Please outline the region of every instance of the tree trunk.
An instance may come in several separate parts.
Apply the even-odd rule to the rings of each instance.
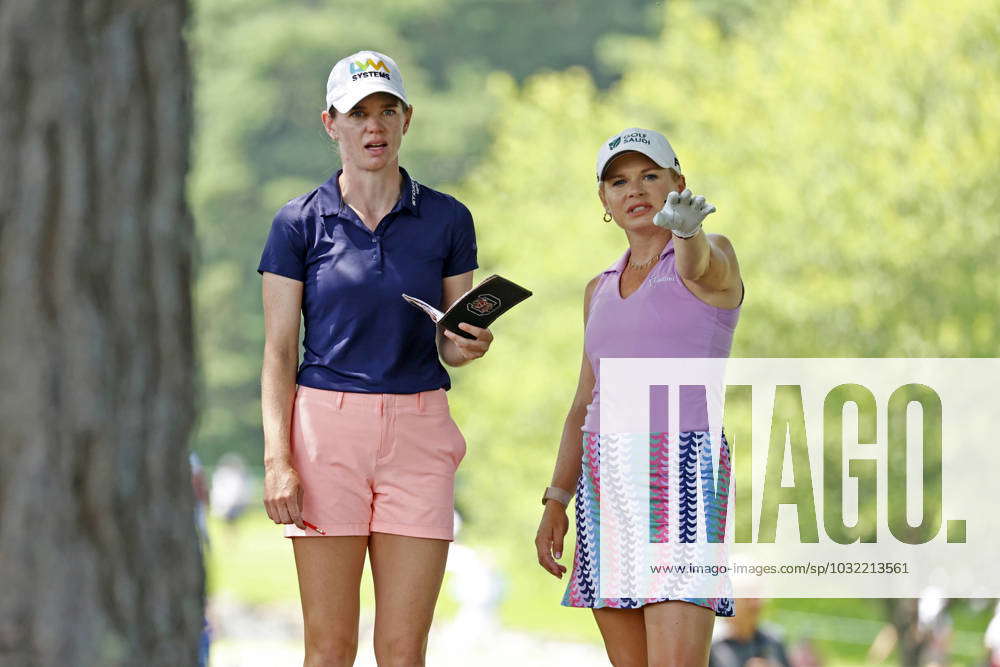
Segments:
[[[182,31],[187,13],[186,0],[0,0],[0,344],[0,665],[193,665],[203,610],[203,574],[195,529],[187,446],[194,417],[193,342],[190,295],[193,230],[184,195],[190,121],[190,75]]]

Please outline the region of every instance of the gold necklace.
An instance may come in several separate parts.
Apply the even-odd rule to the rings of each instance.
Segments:
[[[639,264],[633,263],[630,259],[628,266],[633,269],[638,270],[642,270],[650,266],[660,259],[660,255],[658,252],[655,256],[643,263]]]

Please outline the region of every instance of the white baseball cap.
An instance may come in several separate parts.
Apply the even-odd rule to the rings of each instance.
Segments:
[[[402,78],[399,68],[391,58],[379,52],[366,50],[357,52],[338,61],[332,69],[328,78],[326,97],[326,108],[335,107],[340,113],[346,113],[363,98],[373,93],[384,92],[392,94],[408,105]]]
[[[611,137],[602,144],[598,153],[596,166],[597,180],[601,181],[604,172],[611,161],[624,152],[634,151],[644,154],[662,168],[673,168],[678,174],[682,173],[679,161],[673,149],[665,136],[653,130],[638,128],[628,128]]]

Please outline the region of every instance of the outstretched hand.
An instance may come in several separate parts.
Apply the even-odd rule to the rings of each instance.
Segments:
[[[653,221],[656,225],[669,230],[675,235],[682,238],[690,238],[698,232],[705,217],[716,211],[716,207],[706,202],[703,196],[693,196],[688,188],[679,193],[675,191],[670,192],[662,209],[654,216]]]

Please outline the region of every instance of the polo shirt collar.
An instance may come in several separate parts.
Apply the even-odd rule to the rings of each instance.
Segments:
[[[628,261],[630,251],[626,250],[624,254],[612,265],[602,273],[621,273],[625,268]],[[662,259],[667,255],[674,251],[673,244],[673,237],[670,239],[661,252],[660,259]]]
[[[332,177],[318,188],[320,214],[341,216],[348,205],[343,201],[339,184],[339,177],[344,170],[339,169]],[[403,180],[400,198],[392,210],[395,211],[404,208],[408,210],[414,215],[419,215],[419,207],[422,191],[420,184],[411,178],[404,168],[399,167]]]
[[[421,195],[421,188],[420,184],[411,178],[404,168],[400,167],[400,171],[403,178],[403,183],[401,199],[401,207],[407,209],[414,215],[419,215],[419,206]]]

